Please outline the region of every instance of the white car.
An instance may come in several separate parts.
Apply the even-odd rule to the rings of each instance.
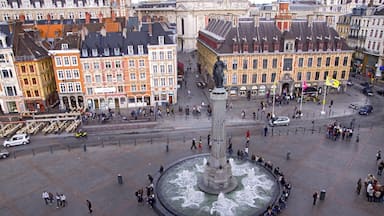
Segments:
[[[273,118],[269,121],[269,125],[273,127],[274,126],[284,126],[282,125],[288,126],[290,122],[290,121],[289,117],[285,116],[278,116]]]
[[[6,147],[21,145],[29,144],[30,142],[30,136],[27,134],[16,134],[9,139],[4,141],[3,146]]]

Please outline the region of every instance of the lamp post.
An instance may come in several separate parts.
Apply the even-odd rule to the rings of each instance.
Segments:
[[[327,85],[324,85],[324,94],[322,104],[322,108],[321,115],[325,115],[326,114],[325,109],[326,98],[327,90]]]
[[[273,90],[273,99],[272,103],[273,101],[272,112],[272,117],[275,117],[275,111],[274,113],[275,103],[276,89],[277,85],[276,87],[276,83],[274,83],[271,87]]]

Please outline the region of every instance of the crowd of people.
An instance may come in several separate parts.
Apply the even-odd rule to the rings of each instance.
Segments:
[[[141,204],[145,202],[152,208],[153,208],[156,199],[155,199],[153,179],[152,175],[148,174],[148,179],[149,183],[148,184],[145,188],[145,195],[144,192],[144,188],[142,188],[138,189],[135,193],[135,195],[139,204]],[[164,168],[161,166],[159,171],[162,172],[163,172]]]
[[[335,141],[340,138],[343,140],[350,141],[353,135],[353,129],[349,127],[342,126],[339,122],[336,121],[331,124],[328,125],[327,130],[327,138],[328,138]]]
[[[56,201],[56,208],[65,207],[67,202],[66,200],[66,196],[62,193],[56,193],[55,197],[54,194],[50,192],[44,191],[42,194],[42,199],[44,199],[46,205],[53,205],[55,199]]]

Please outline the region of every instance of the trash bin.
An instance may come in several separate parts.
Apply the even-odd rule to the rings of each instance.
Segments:
[[[120,173],[119,175],[118,173],[117,180],[118,180],[118,184],[123,184],[123,178]]]
[[[325,199],[326,191],[327,190],[321,190],[320,193],[320,200],[324,200]]]

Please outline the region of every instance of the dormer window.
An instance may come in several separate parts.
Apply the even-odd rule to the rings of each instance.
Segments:
[[[285,47],[284,48],[286,52],[290,52],[294,51],[294,43],[291,41],[286,41],[285,43]]]
[[[98,56],[98,52],[97,49],[92,49],[92,56],[94,57]]]
[[[164,45],[164,36],[158,36],[158,39],[159,45]]]
[[[128,55],[133,55],[134,53],[133,46],[128,46]]]
[[[120,49],[118,48],[114,48],[114,55],[116,56],[120,55]]]
[[[139,45],[138,48],[138,53],[139,55],[143,55],[144,54],[144,50],[143,45]]]
[[[104,56],[109,56],[110,55],[109,48],[104,48]]]
[[[86,49],[82,49],[82,56],[84,57],[88,57],[88,50]]]
[[[62,44],[61,45],[61,49],[63,50],[67,50],[68,48],[68,44],[64,43]]]

